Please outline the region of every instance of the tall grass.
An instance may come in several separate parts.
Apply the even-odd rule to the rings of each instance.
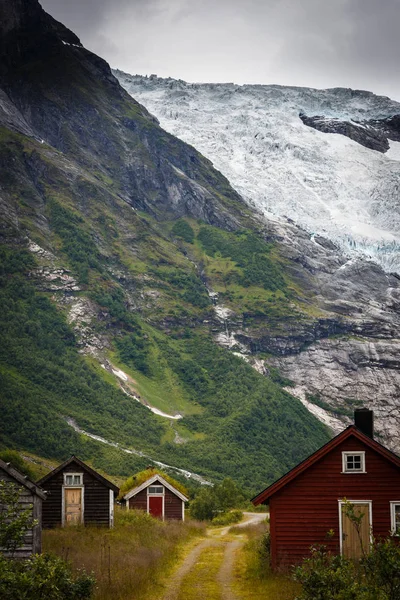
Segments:
[[[272,572],[269,565],[269,546],[268,541],[269,523],[265,521],[258,524],[245,527],[234,527],[230,528],[231,533],[247,534],[248,540],[239,556],[235,566],[234,575],[234,584],[233,588],[240,600],[294,600],[300,593],[301,587],[290,575]]]
[[[118,509],[115,516],[115,527],[111,530],[94,527],[72,527],[43,531],[43,550],[60,556],[70,561],[77,568],[84,568],[89,572],[93,572],[97,582],[94,600],[126,600],[148,598],[157,598],[163,592],[162,578],[177,559],[182,545],[191,537],[205,535],[205,527],[197,522],[161,522],[140,511],[125,511]]]

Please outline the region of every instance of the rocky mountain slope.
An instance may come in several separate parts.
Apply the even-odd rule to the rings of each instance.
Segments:
[[[259,373],[241,355],[245,345],[237,341],[233,352],[216,343],[221,336],[231,339],[227,323],[236,319],[246,336],[261,335],[268,322],[267,335],[279,345],[301,321],[309,329],[330,336],[332,327],[314,314],[308,270],[298,262],[298,255],[288,256],[276,229],[260,220],[219,171],[199,152],[162,129],[155,118],[122,89],[105,62],[85,49],[74,34],[44,12],[36,0],[0,0],[0,290],[2,343],[0,349],[1,444],[38,452],[45,456],[62,459],[74,452],[115,474],[126,475],[151,462],[171,465],[187,476],[193,472],[204,479],[218,481],[228,474],[254,492],[292,466],[326,440],[329,431],[283,388],[289,383],[277,370],[254,359],[265,372]]]
[[[325,236],[347,252],[371,256],[388,271],[398,271],[400,267],[399,249],[400,223],[398,219],[398,190],[400,171],[398,145],[400,104],[369,92],[347,89],[320,90],[272,85],[191,84],[178,80],[136,76],[114,71],[121,84],[156,116],[166,129],[197,148],[214,163],[249,203],[265,214],[286,216],[309,232]]]
[[[246,357],[257,357],[256,366],[262,371],[273,365],[295,384],[291,389],[313,413],[337,432],[349,421],[354,406],[366,404],[376,411],[378,432],[386,443],[398,451],[400,446],[398,334],[399,316],[399,258],[398,193],[400,174],[397,150],[400,104],[367,92],[339,89],[315,90],[277,86],[239,86],[231,84],[189,84],[182,81],[129,75],[115,70],[120,83],[150,110],[170,132],[195,145],[224,173],[249,204],[257,209],[268,237],[278,242],[281,258],[299,290],[308,291],[302,299],[302,317],[294,320],[282,314],[277,321],[264,314],[247,318],[246,294],[239,304],[232,289],[219,295],[224,306],[218,312],[225,325],[215,338],[222,344],[237,350]]]

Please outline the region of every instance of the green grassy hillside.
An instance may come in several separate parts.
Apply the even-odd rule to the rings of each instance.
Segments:
[[[0,57],[0,85],[9,104],[9,113],[0,114],[0,208],[2,219],[0,230],[0,325],[2,332],[0,357],[1,444],[61,460],[74,453],[112,474],[124,476],[143,469],[151,458],[221,481],[227,475],[254,492],[273,480],[327,440],[325,428],[280,386],[288,383],[273,370],[266,377],[234,353],[217,345],[215,335],[225,327],[216,316],[209,291],[213,290],[246,330],[261,327],[274,331],[305,318],[301,291],[292,280],[277,245],[264,238],[256,218],[225,179],[202,154],[162,130],[154,118],[121,88],[105,62],[80,46],[78,38],[43,12],[36,0],[13,4],[8,28],[6,22]],[[108,444],[78,434],[70,424],[107,440]],[[153,414],[148,407],[165,412],[174,419]],[[126,454],[118,446],[140,452]],[[22,12],[16,20],[13,10]]]

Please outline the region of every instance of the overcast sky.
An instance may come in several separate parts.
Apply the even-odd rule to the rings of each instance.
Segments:
[[[349,87],[370,90],[400,100],[400,0],[40,0],[43,7],[77,34],[86,47],[103,57],[113,66],[133,74],[155,74],[199,82],[271,83],[317,87]]]

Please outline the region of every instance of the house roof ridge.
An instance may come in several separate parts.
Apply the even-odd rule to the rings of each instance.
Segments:
[[[136,495],[141,491],[149,486],[156,481],[158,481],[179,497],[179,498],[185,502],[189,499],[176,488],[171,484],[165,480],[162,476],[156,473],[151,477],[138,486],[134,488],[128,492],[123,496],[124,500],[128,500],[132,497]]]
[[[0,459],[0,467],[13,478],[17,480],[20,484],[36,494],[44,500],[47,498],[45,490],[42,489],[39,484],[34,482],[27,476],[22,473],[11,464],[13,463],[8,463]]]
[[[251,502],[257,506],[272,496],[298,476],[325,456],[328,452],[334,448],[347,438],[353,435],[357,438],[400,468],[400,458],[393,452],[375,440],[365,434],[353,424],[345,429],[309,456],[299,463],[285,474],[253,498]]]
[[[71,457],[59,465],[43,477],[37,482],[39,486],[40,485],[44,484],[47,480],[59,472],[65,467],[69,465],[72,462],[76,462],[84,469],[115,492],[115,493],[119,493],[119,487],[114,484],[80,459],[76,455],[72,455]]]

